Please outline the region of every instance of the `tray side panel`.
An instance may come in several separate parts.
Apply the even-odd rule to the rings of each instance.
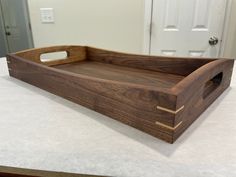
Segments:
[[[177,104],[184,105],[185,105],[185,109],[180,113],[176,116],[176,124],[180,121],[184,122],[179,127],[179,128],[175,130],[174,135],[174,141],[201,115],[201,114],[227,89],[230,85],[233,69],[234,64],[234,60],[228,60],[222,61],[224,60],[220,60],[219,59],[218,64],[214,65],[210,68],[205,67],[205,71],[203,75],[200,77],[196,77],[196,78],[189,87],[185,89],[182,93],[178,95]],[[209,84],[214,84],[209,82],[213,77],[219,75],[217,74],[222,73],[222,76],[220,84],[216,87],[210,91],[206,97],[204,96],[204,92],[206,88],[206,84],[209,83],[208,86],[208,90],[210,86]]]
[[[64,64],[71,63],[79,61],[82,61],[87,59],[87,56],[86,47],[80,46],[56,46],[52,47],[40,48],[35,49],[31,49],[15,53],[17,54],[14,54],[25,59],[38,63],[48,66],[52,66]],[[63,52],[63,51],[67,53],[67,57],[63,59],[44,62],[40,60],[41,55],[43,54],[52,53]]]
[[[174,109],[176,104],[176,97],[166,94],[153,91],[143,88],[136,88],[135,86],[121,85],[117,82],[103,82],[102,80],[96,79],[91,80],[85,77],[79,77],[68,72],[63,71],[34,63],[23,59],[11,56],[8,56],[8,62],[9,72],[11,76],[48,91],[52,93],[89,108],[105,115],[109,116],[126,124],[148,133],[154,136],[171,143],[173,142],[173,129],[169,128],[173,126],[175,121],[175,114],[170,113],[165,111],[156,109],[156,105],[165,105],[165,104]],[[157,121],[162,124],[156,124]]]
[[[155,71],[186,76],[188,75],[200,67],[210,62],[214,61],[214,59],[200,58],[179,58],[175,57],[175,58],[171,57],[151,56],[138,55],[119,53],[120,52],[115,52],[99,49],[88,47],[87,50],[87,56],[89,60],[91,60],[99,62],[103,62],[117,65],[130,67]]]
[[[88,175],[82,174],[66,173],[62,172],[48,171],[38,170],[32,169],[16,168],[12,167],[0,166],[0,177],[104,177],[106,176]]]

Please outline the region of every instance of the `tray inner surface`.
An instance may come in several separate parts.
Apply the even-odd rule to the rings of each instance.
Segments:
[[[161,88],[171,88],[183,79],[186,77],[184,76],[178,75],[159,72],[146,70],[127,67],[110,64],[91,61],[83,61],[81,62],[76,62],[68,64],[59,65],[53,66],[55,68],[64,70],[75,73],[93,77],[102,79],[118,81],[136,84],[148,86],[153,86]]]

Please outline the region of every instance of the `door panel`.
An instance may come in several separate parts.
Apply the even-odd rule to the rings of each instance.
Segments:
[[[178,0],[166,0],[165,5],[166,10],[165,11],[165,18],[164,16],[165,20],[164,31],[178,31],[179,29],[178,30],[179,24],[179,5]]]
[[[1,4],[0,2],[0,57],[5,57],[5,56],[7,52],[7,44],[5,36],[4,24],[3,19],[1,13],[2,15],[2,11]]]
[[[151,54],[158,55],[197,57],[217,57],[219,54],[221,40],[224,21],[225,11],[227,3],[227,0],[159,0],[153,0],[153,8],[152,27],[151,44],[150,48]],[[215,45],[210,45],[208,40],[212,37],[218,37],[218,43]]]
[[[5,26],[6,38],[7,39],[8,47],[9,52],[14,52],[26,49],[33,47],[32,40],[32,36],[29,24],[30,25],[28,17],[27,1],[25,0],[1,0],[3,15],[4,22]]]
[[[192,31],[209,31],[209,10],[207,9],[210,9],[210,1],[208,0],[195,0],[195,6],[193,20],[193,26]]]

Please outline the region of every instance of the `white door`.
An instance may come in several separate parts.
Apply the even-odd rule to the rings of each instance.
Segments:
[[[32,36],[31,32],[29,19],[28,14],[27,0],[0,0],[2,11],[2,15],[4,23],[4,27],[7,43],[8,52],[14,52],[26,49],[33,47]]]
[[[5,57],[5,56],[7,52],[7,45],[5,33],[4,27],[4,23],[1,13],[2,15],[1,7],[1,3],[0,5],[0,59],[1,57]]]
[[[152,32],[151,36],[150,49],[150,53],[154,55],[180,56],[205,57],[218,57],[220,49],[221,41],[223,30],[225,13],[227,2],[227,0],[153,0]]]

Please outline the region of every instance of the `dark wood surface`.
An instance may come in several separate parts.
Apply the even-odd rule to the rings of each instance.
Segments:
[[[79,62],[62,65],[53,66],[56,68],[68,71],[79,74],[97,78],[109,80],[113,80],[122,82],[138,84],[146,86],[151,86],[165,88],[170,89],[183,79],[184,79],[184,76],[172,74],[169,74],[161,72],[145,70],[121,66],[110,64],[98,62],[88,61],[82,61],[84,62]]]
[[[9,72],[11,76],[19,79],[91,109],[113,118],[168,142],[173,143],[184,131],[230,84],[234,60],[226,59],[182,58],[160,57],[126,54],[97,49],[89,47],[71,46],[60,46],[26,51],[11,55],[8,55],[8,62]],[[37,59],[41,54],[56,51],[71,51],[75,51],[72,62],[69,57],[62,62],[53,61],[53,63],[45,63]],[[79,55],[77,60],[75,55]]]
[[[0,177],[102,177],[102,176],[79,174],[72,173],[56,172],[51,171],[35,170],[33,169],[17,168],[2,166],[0,166]],[[103,177],[106,177],[104,175]]]
[[[89,47],[87,49],[87,58],[90,60],[113,64],[122,66],[126,66],[134,68],[144,69],[148,70],[157,71],[165,73],[177,74],[178,75],[187,76],[200,67],[206,64],[215,60],[216,59],[190,58],[171,57],[157,56],[149,56],[141,55],[127,54],[98,49]]]
[[[86,59],[86,49],[85,47],[73,46],[58,46],[54,47],[49,47],[37,49],[35,49],[32,53],[31,50],[26,50],[21,52],[15,53],[16,55],[32,61],[43,64],[49,66],[57,65],[62,64],[70,63],[72,62],[81,61]],[[53,52],[65,52],[67,53],[67,57],[61,60],[51,61],[44,62],[40,60],[42,54],[52,53]]]

